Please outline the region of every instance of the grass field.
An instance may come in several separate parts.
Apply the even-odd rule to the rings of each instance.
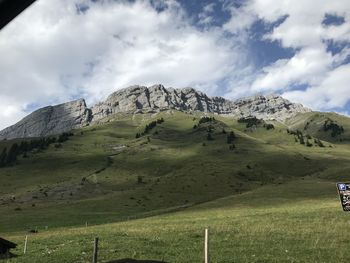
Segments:
[[[231,118],[215,116],[216,121],[202,124],[194,130],[202,114],[189,114],[173,111],[157,114],[117,115],[101,124],[74,131],[74,135],[58,149],[52,145],[46,150],[30,153],[27,158],[19,157],[17,165],[0,169],[0,235],[19,243],[19,247],[14,252],[20,256],[8,262],[91,262],[93,237],[98,236],[101,240],[100,262],[126,257],[156,259],[172,262],[202,262],[204,228],[209,227],[211,236],[212,262],[346,262],[349,258],[347,251],[349,224],[348,215],[341,211],[335,185],[337,181],[348,180],[350,172],[350,148],[347,142],[349,119],[340,117],[336,120],[345,127],[342,141],[334,140],[319,130],[320,121],[312,121],[307,130],[308,134],[322,139],[325,147],[307,147],[295,141],[295,137],[287,132],[287,126],[273,121],[275,129],[267,130],[263,126],[249,128]],[[135,134],[143,131],[146,124],[161,117],[166,121],[156,126],[149,134],[136,139]],[[290,127],[302,128],[305,123],[319,118],[306,113],[290,123]],[[22,255],[24,237],[30,229],[38,229],[39,233],[29,235],[28,254]],[[235,148],[230,150],[225,132],[235,131],[236,137],[234,141]],[[213,129],[212,133],[213,140],[207,140],[209,124]],[[11,145],[11,141],[0,142],[0,148]]]
[[[178,212],[141,219],[103,225],[75,228],[62,228],[44,231],[29,236],[28,253],[22,256],[24,233],[14,233],[5,235],[20,244],[16,251],[20,256],[8,262],[91,262],[93,241],[95,236],[100,237],[100,250],[99,259],[103,262],[114,259],[123,258],[156,259],[171,262],[203,262],[203,246],[204,228],[208,227],[210,231],[210,247],[212,262],[347,262],[350,258],[348,252],[348,246],[350,239],[348,232],[350,230],[349,215],[341,211],[335,185],[327,181],[311,178],[307,178],[279,185],[267,186],[238,195],[216,200]]]

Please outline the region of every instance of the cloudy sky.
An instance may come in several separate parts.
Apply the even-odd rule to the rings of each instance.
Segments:
[[[315,110],[334,111],[350,115],[350,0],[230,0],[203,1],[195,0],[142,0],[138,1],[88,0],[39,0],[3,29],[0,34],[0,129],[12,124],[37,108],[83,97],[90,106],[115,90],[135,84],[148,85],[159,83],[174,87],[192,86],[211,95],[217,95],[232,99],[259,93],[267,94],[272,93],[280,94],[294,102],[299,102]]]

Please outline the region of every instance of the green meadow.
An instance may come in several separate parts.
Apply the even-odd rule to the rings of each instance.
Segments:
[[[106,262],[121,258],[154,259],[169,262],[203,262],[204,228],[210,228],[210,252],[212,262],[345,262],[349,260],[348,250],[350,223],[348,214],[342,212],[334,182],[348,180],[350,172],[350,148],[348,135],[349,119],[330,114],[322,116],[307,114],[300,115],[286,124],[270,121],[274,128],[269,130],[262,125],[248,127],[233,118],[211,115],[216,120],[199,124],[202,114],[168,111],[157,114],[121,114],[105,120],[100,124],[73,131],[74,135],[57,148],[53,143],[47,149],[28,153],[26,157],[19,156],[15,166],[0,168],[0,235],[19,244],[13,252],[18,256],[7,262],[91,262],[94,236],[100,238],[99,262]],[[345,132],[341,137],[333,137],[321,130],[324,118],[333,118],[344,126]],[[294,135],[287,132],[288,128],[301,130],[312,146],[308,147],[299,143]],[[160,118],[165,120],[140,138],[136,138],[136,133],[142,133],[146,125]],[[24,238],[28,234],[28,252],[23,256]],[[232,143],[227,144],[227,136],[232,130],[236,136]],[[0,150],[11,145],[13,141],[0,142]],[[317,146],[314,139],[321,139],[324,147]],[[38,233],[27,233],[37,228]]]

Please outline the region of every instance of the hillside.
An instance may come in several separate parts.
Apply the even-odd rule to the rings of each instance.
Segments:
[[[309,134],[323,140],[329,141],[337,143],[349,143],[350,139],[350,125],[349,118],[335,113],[313,112],[307,113],[301,113],[288,120],[286,123],[290,128],[292,130],[299,130],[306,134]]]
[[[246,124],[231,118],[211,115],[216,119],[199,124],[202,114],[198,113],[191,114],[175,111],[167,111],[156,114],[119,114],[106,120],[105,124],[74,130],[74,135],[64,142],[51,144],[44,150],[34,149],[27,153],[25,158],[19,156],[16,165],[1,168],[0,203],[0,231],[25,230],[32,228],[48,226],[52,227],[82,225],[88,222],[93,224],[124,220],[130,217],[141,217],[180,209],[234,194],[239,194],[269,184],[281,184],[288,181],[309,176],[328,179],[334,181],[347,179],[346,175],[350,170],[350,149],[345,145],[335,145],[329,142],[323,141],[325,147],[300,145],[292,134],[288,134],[285,126],[273,121],[274,129],[267,129],[265,122],[248,128]],[[162,118],[164,122],[158,124],[145,135],[135,139],[137,133],[142,133],[147,125]],[[226,138],[232,130],[236,136],[229,145]],[[10,145],[12,141],[3,141],[1,145]]]
[[[334,185],[336,181],[348,180],[350,169],[350,147],[343,141],[321,140],[323,147],[314,142],[317,137],[307,138],[306,132],[301,133],[304,139],[313,145],[301,144],[291,130],[298,130],[306,120],[317,118],[319,113],[309,113],[297,115],[295,120],[289,119],[290,126],[276,121],[266,121],[255,118],[237,118],[197,112],[189,113],[173,110],[156,113],[130,114],[122,113],[107,117],[98,125],[76,129],[61,142],[59,136],[47,146],[37,142],[52,141],[52,137],[27,139],[28,145],[40,145],[17,156],[17,160],[10,166],[0,168],[0,233],[21,244],[16,251],[19,256],[10,262],[48,262],[41,255],[50,256],[50,262],[89,262],[91,241],[95,235],[101,238],[101,259],[108,260],[125,257],[162,259],[173,262],[200,262],[201,257],[203,228],[209,226],[213,235],[213,258],[219,262],[230,262],[234,259],[240,262],[280,262],[279,257],[287,256],[286,262],[338,262],[346,259],[347,248],[343,245],[347,238],[343,234],[347,227],[345,216],[341,210]],[[25,256],[21,255],[23,235],[36,228],[40,233],[30,235],[30,250]],[[0,152],[14,144],[23,145],[23,139],[0,141]],[[349,118],[335,119],[345,127],[343,137],[347,136]],[[330,237],[334,240],[330,246],[327,241]],[[331,118],[337,118],[330,114],[323,114]]]

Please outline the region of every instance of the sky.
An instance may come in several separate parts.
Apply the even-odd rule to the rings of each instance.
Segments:
[[[160,83],[167,87],[193,87],[212,96],[221,96],[232,100],[257,94],[278,94],[294,102],[301,103],[314,110],[333,111],[350,116],[350,5],[348,0],[218,0],[214,1],[202,0],[39,0],[0,31],[0,129],[12,125],[31,112],[43,106],[52,105],[84,97],[89,107],[104,99],[112,92],[136,84],[147,86]]]

